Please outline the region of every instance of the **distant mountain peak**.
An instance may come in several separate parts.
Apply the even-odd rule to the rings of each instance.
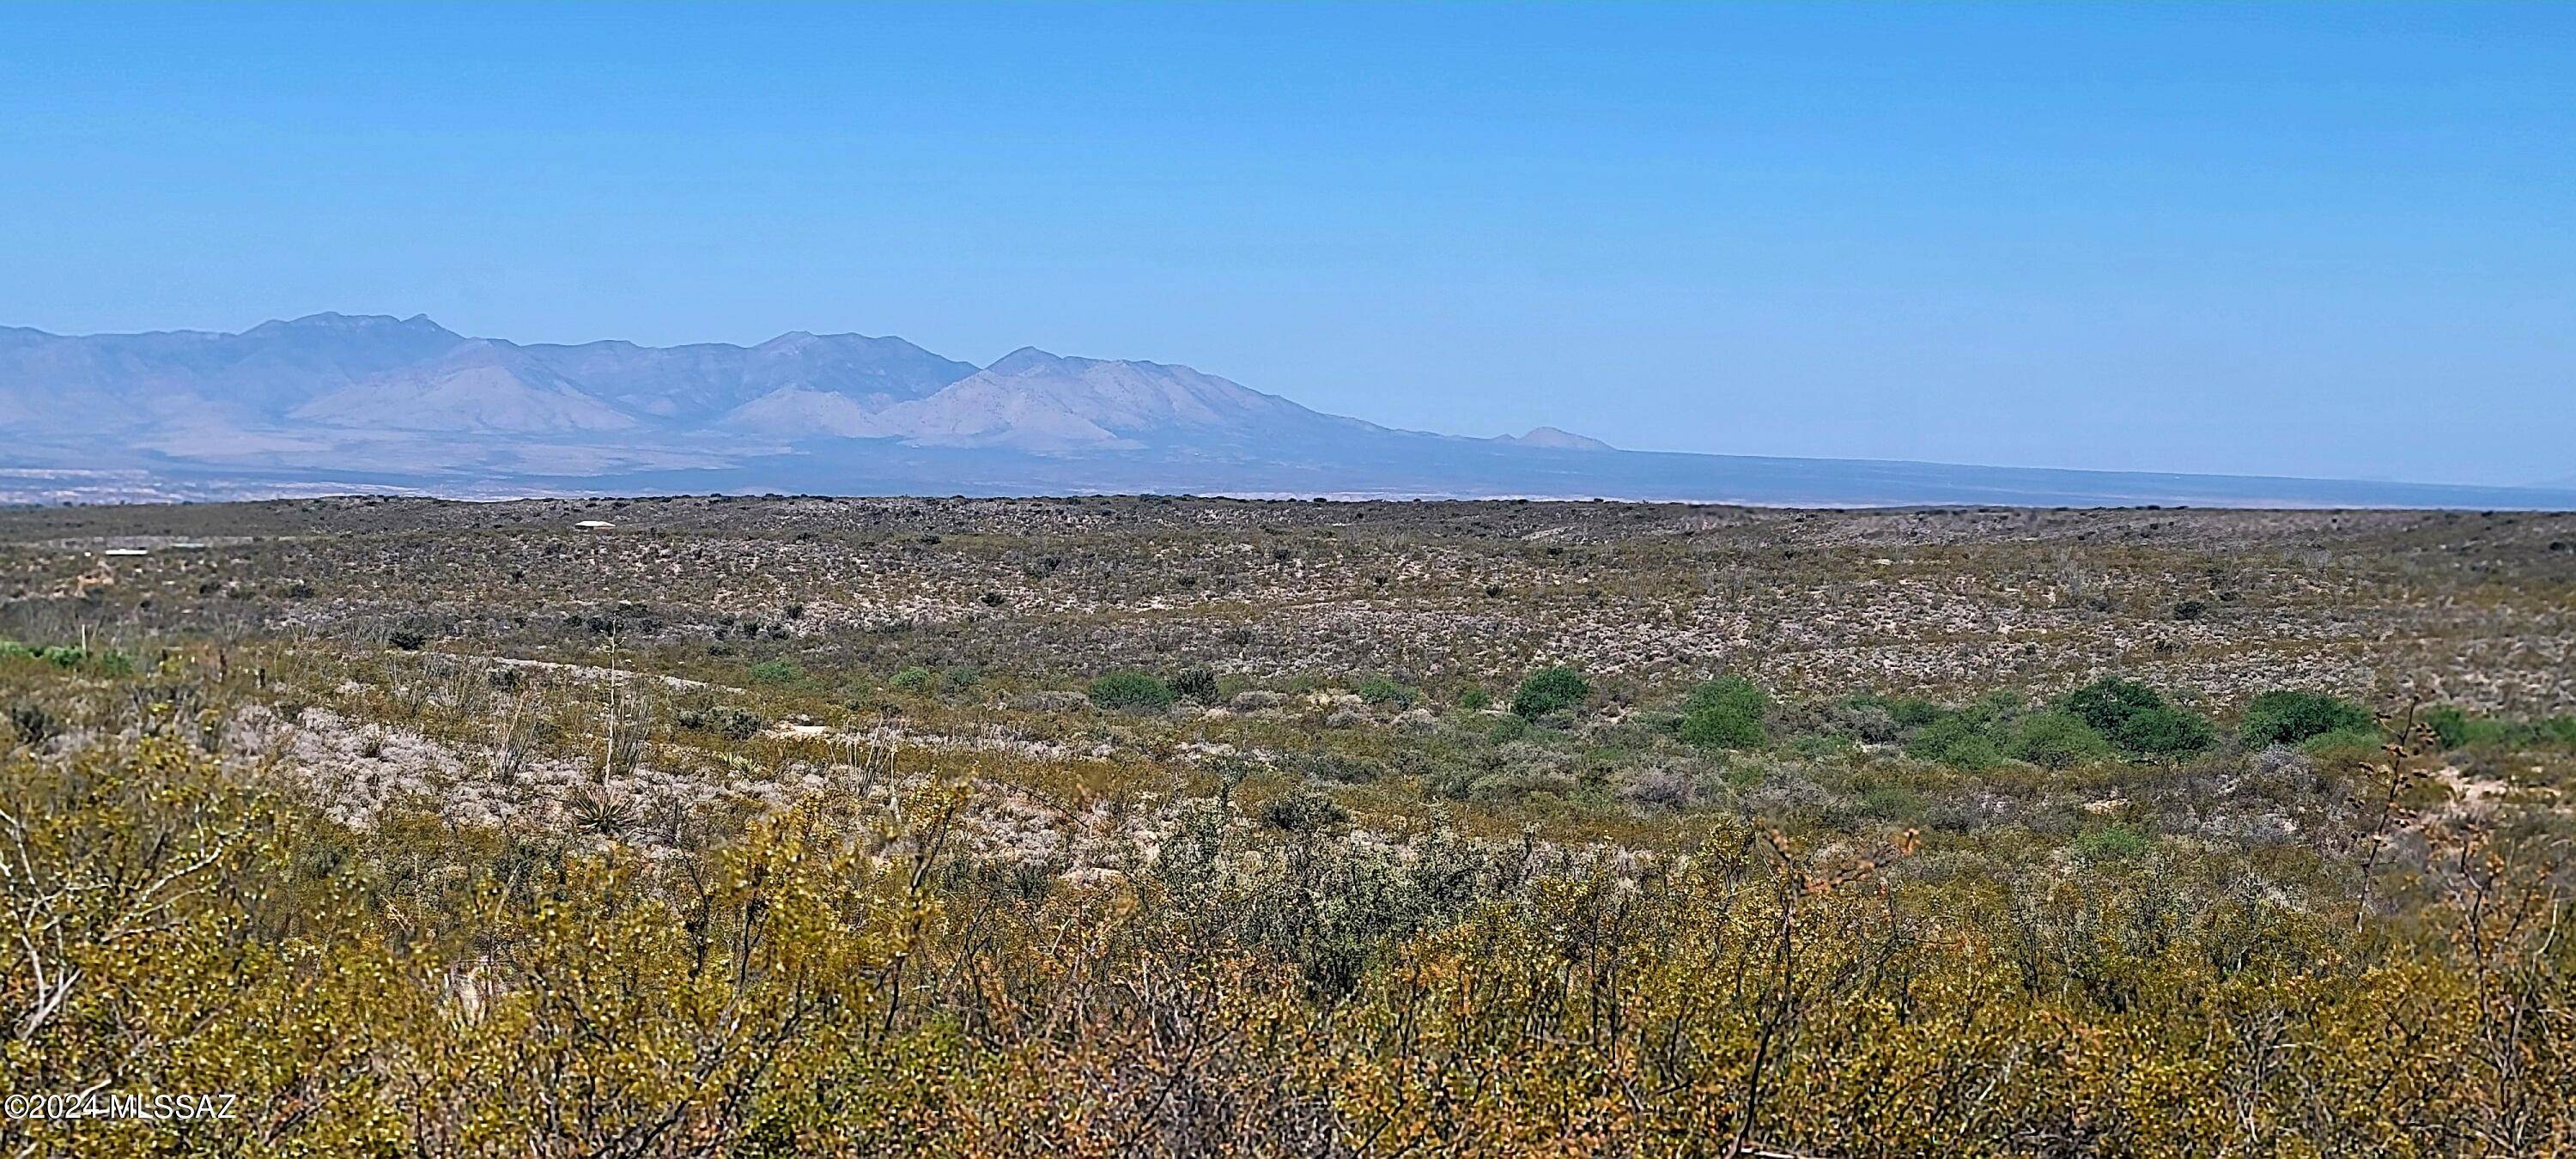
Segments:
[[[1032,346],[1025,346],[985,367],[986,372],[996,375],[1018,377],[1040,374],[1081,375],[1104,369],[1124,368],[1148,376],[1182,375],[1213,378],[1188,366],[1130,359],[1104,359],[1061,355]]]
[[[1592,451],[1610,451],[1618,449],[1603,440],[1577,434],[1550,426],[1539,426],[1520,436],[1501,436],[1496,441],[1524,447],[1547,449]]]
[[[292,331],[361,331],[388,329],[423,330],[451,334],[423,313],[400,319],[390,315],[352,315],[326,311],[286,320],[269,320],[244,332],[245,336]]]
[[[1024,346],[1004,356],[984,368],[987,373],[1013,376],[1044,372],[1057,369],[1070,360],[1033,346]]]

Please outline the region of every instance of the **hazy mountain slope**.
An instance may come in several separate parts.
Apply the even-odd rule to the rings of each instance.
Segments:
[[[634,412],[669,421],[703,423],[720,420],[755,400],[774,395],[836,397],[869,412],[898,401],[920,398],[976,372],[974,365],[942,358],[899,338],[793,332],[749,348],[713,343],[654,349],[616,340],[575,346],[533,345],[520,348],[533,360],[597,396]],[[773,405],[766,414],[792,413]]]
[[[319,314],[263,324],[238,334],[185,331],[66,337],[23,328],[0,329],[0,412],[28,430],[97,435],[154,431],[181,437],[208,423],[220,431],[322,423],[335,427],[497,433],[626,430],[648,423],[703,427],[765,396],[804,400],[801,407],[768,406],[772,422],[801,424],[810,412],[870,411],[923,396],[976,372],[971,364],[945,359],[898,338],[792,333],[750,348],[715,343],[656,349],[622,341],[536,346],[462,337],[425,318]]]
[[[1323,414],[1188,367],[1147,362],[1063,357],[1026,347],[922,400],[888,407],[879,417],[884,431],[924,445],[1006,447],[1029,451],[1130,450],[1153,446],[1231,446],[1251,442],[1392,433],[1371,424]]]
[[[71,338],[13,328],[0,343],[0,410],[21,410],[43,429],[61,432],[133,431],[191,422],[256,422],[367,377],[440,357],[467,341],[426,319],[321,314],[291,321],[272,321],[236,335],[187,330]]]
[[[406,367],[321,396],[288,412],[291,419],[349,428],[508,434],[622,431],[639,425],[638,418],[583,390],[524,351],[488,340],[474,340],[423,366]]]
[[[797,440],[824,438],[846,439],[879,437],[888,434],[879,417],[879,408],[849,395],[788,385],[751,400],[721,416],[719,423],[724,429]]]
[[[470,341],[420,314],[400,321],[389,317],[323,314],[290,321],[272,321],[245,332],[232,341],[238,357],[210,377],[209,392],[254,411],[301,405],[337,382],[369,378],[447,356]]]

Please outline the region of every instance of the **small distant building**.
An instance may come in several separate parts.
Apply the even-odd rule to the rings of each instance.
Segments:
[[[578,529],[591,530],[613,529],[616,525],[612,522],[601,520],[582,520],[573,525]]]
[[[148,550],[143,548],[126,547],[124,548],[109,548],[104,550],[102,554],[107,557],[120,558],[148,556]]]

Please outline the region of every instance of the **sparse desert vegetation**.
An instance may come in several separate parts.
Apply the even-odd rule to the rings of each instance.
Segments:
[[[2549,1154],[2576,1151],[2576,955],[2566,934],[2576,820],[2576,516],[2502,513],[1962,509],[1838,512],[1601,503],[1301,503],[1110,496],[1043,500],[687,498],[459,503],[386,498],[0,512],[0,1050],[14,1091],[236,1091],[241,1117],[212,1123],[0,1122],[9,1146],[35,1153],[559,1154]]]

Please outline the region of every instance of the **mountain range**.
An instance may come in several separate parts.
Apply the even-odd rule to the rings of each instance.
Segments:
[[[1823,505],[2163,503],[2256,506],[2576,507],[2576,491],[1635,452],[1551,427],[1490,439],[1400,430],[1326,413],[1181,365],[1062,356],[1026,347],[979,368],[894,337],[792,332],[756,345],[523,344],[457,334],[428,319],[322,313],[230,334],[196,331],[71,336],[0,326],[0,501],[224,497],[380,488],[473,496],[564,492],[723,491],[980,494],[1148,491],[1262,495],[1603,497]]]

